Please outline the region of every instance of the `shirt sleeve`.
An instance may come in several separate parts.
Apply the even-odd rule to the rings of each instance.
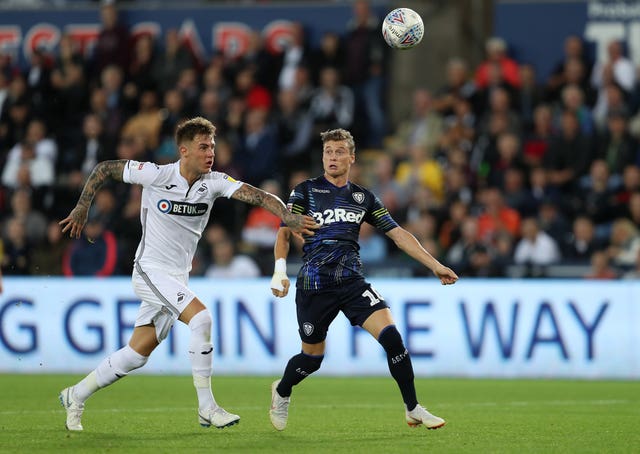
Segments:
[[[232,177],[224,173],[219,173],[220,177],[217,182],[220,195],[224,197],[229,198],[243,185],[243,182],[236,180]]]
[[[291,212],[295,214],[305,214],[307,209],[306,196],[305,188],[303,184],[298,184],[291,192],[287,204],[287,209]],[[283,222],[279,225],[282,227],[287,225]]]
[[[373,199],[371,206],[365,216],[364,220],[385,233],[399,226],[397,222],[393,219],[389,212],[377,196],[371,193],[370,194]]]
[[[161,168],[157,164],[149,162],[142,162],[131,160],[129,160],[124,167],[123,176],[123,181],[132,184],[139,184],[143,186],[151,185],[158,180],[161,174]]]

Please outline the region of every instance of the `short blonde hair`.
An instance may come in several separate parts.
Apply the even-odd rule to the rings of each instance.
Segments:
[[[320,134],[323,144],[329,141],[341,141],[346,140],[348,148],[352,155],[355,151],[355,142],[352,134],[348,131],[339,127],[338,129],[328,130],[321,133]]]

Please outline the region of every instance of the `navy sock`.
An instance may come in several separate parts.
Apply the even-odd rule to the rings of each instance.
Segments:
[[[301,353],[292,357],[289,361],[285,369],[284,374],[277,388],[277,392],[283,397],[287,397],[291,395],[292,391],[292,387],[299,383],[308,376],[319,369],[324,356],[325,355],[309,355],[302,352]]]
[[[390,325],[384,329],[378,337],[378,341],[383,347],[387,354],[388,367],[392,376],[398,384],[403,400],[406,405],[408,410],[413,410],[417,404],[417,400],[414,382],[414,373],[410,357],[408,351],[404,345],[400,334],[394,325]]]

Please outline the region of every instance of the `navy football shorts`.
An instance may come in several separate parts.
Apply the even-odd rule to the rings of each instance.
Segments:
[[[312,344],[319,343],[325,340],[329,326],[335,318],[339,311],[343,312],[353,326],[361,326],[371,314],[381,309],[389,307],[384,300],[370,284],[363,280],[358,280],[339,287],[317,291],[297,289],[296,294],[296,301],[298,329],[301,340],[306,343]]]

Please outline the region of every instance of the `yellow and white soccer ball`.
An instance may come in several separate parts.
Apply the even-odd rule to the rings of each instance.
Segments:
[[[424,33],[424,25],[421,16],[410,8],[398,8],[389,12],[384,19],[382,25],[382,34],[387,44],[394,49],[409,49],[415,47],[422,40]]]

